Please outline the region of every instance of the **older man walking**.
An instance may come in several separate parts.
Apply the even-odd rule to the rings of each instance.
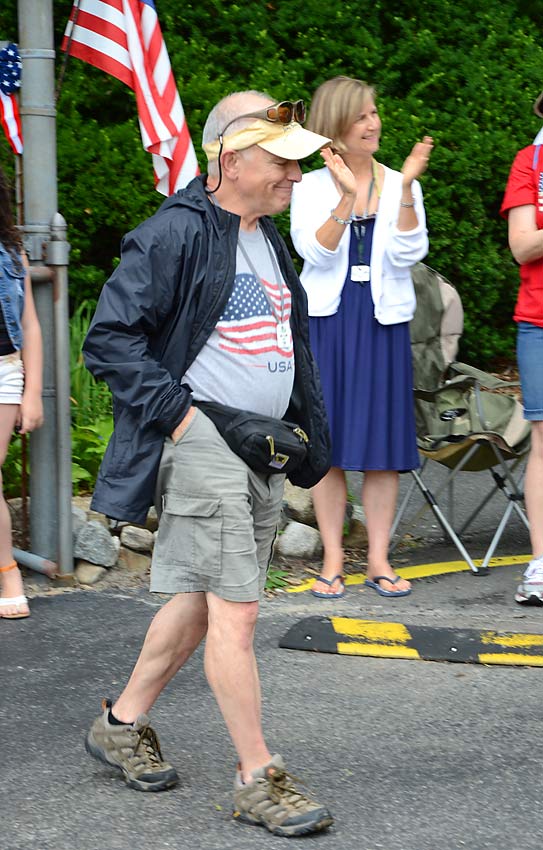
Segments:
[[[321,830],[333,823],[328,809],[297,790],[279,754],[272,755],[262,733],[259,677],[253,647],[254,630],[280,511],[287,454],[274,452],[269,475],[240,457],[231,441],[225,442],[222,423],[241,409],[278,421],[285,417],[297,424],[307,452],[291,475],[294,482],[311,487],[329,468],[329,438],[317,372],[309,348],[305,297],[284,244],[269,217],[289,206],[293,184],[302,178],[297,160],[318,150],[330,140],[303,129],[304,110],[302,101],[277,103],[260,92],[230,94],[213,108],[205,125],[203,140],[210,171],[167,200],[156,214],[124,238],[120,264],[104,288],[83,350],[88,369],[108,382],[114,397],[115,431],[103,460],[92,507],[114,518],[143,522],[153,495],[160,519],[151,572],[151,591],[173,595],[152,621],[128,684],[115,703],[107,702],[85,738],[89,754],[119,769],[130,786],[143,791],[163,790],[177,783],[177,771],[164,760],[147,714],[163,689],[205,637],[205,671],[240,759],[234,785],[235,815],[243,822],[262,825],[278,835],[293,836]],[[206,402],[223,412],[222,419],[212,419]]]

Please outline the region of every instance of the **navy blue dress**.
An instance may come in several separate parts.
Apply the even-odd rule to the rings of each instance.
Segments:
[[[375,318],[369,282],[355,282],[351,280],[351,265],[370,264],[374,219],[370,218],[364,222],[365,234],[363,239],[359,238],[361,229],[358,223],[350,224],[351,232],[348,270],[338,310],[333,316],[310,317],[310,340],[319,368],[332,439],[332,465],[345,470],[382,470],[406,471],[419,467],[415,428],[411,350],[408,323],[381,325]]]

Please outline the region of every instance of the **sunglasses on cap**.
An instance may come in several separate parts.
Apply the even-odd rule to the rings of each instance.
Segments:
[[[217,186],[212,190],[206,187],[205,192],[210,195],[215,193],[221,185],[222,179],[221,154],[223,149],[224,139],[224,135],[229,126],[236,121],[243,118],[253,118],[266,120],[272,123],[279,123],[285,125],[295,122],[301,124],[305,121],[306,113],[304,101],[300,99],[296,101],[282,101],[259,110],[234,117],[228,122],[218,136],[220,147],[218,157],[219,178]]]
[[[300,124],[304,123],[306,116],[305,104],[303,100],[292,101],[283,101],[257,111],[244,114],[235,117],[227,124],[219,135],[219,140],[222,144],[223,137],[226,130],[231,124],[240,119],[245,118],[256,118],[287,125],[294,121]]]

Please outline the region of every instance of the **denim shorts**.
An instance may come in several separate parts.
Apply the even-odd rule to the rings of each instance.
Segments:
[[[525,419],[532,421],[543,421],[543,328],[526,322],[519,322],[517,334],[517,358],[521,382]]]
[[[16,352],[11,354],[0,356],[0,404],[9,404],[18,405],[21,403],[24,381],[24,370],[20,352]]]
[[[212,592],[223,599],[236,602],[255,602],[262,596],[281,509],[285,476],[281,474],[268,476],[253,472],[227,445],[209,418],[197,408],[186,429],[175,443],[166,437],[160,465],[155,503],[159,517],[159,526],[152,559],[150,588],[152,592],[173,594],[183,592]]]

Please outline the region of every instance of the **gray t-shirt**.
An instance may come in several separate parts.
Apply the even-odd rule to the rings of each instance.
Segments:
[[[290,330],[291,294],[282,276],[272,247],[258,226],[255,231],[240,231],[239,238],[251,263],[248,263],[238,244],[234,288],[224,311],[211,335],[182,379],[192,387],[194,400],[213,401],[281,419],[288,407],[294,381],[294,354]]]

